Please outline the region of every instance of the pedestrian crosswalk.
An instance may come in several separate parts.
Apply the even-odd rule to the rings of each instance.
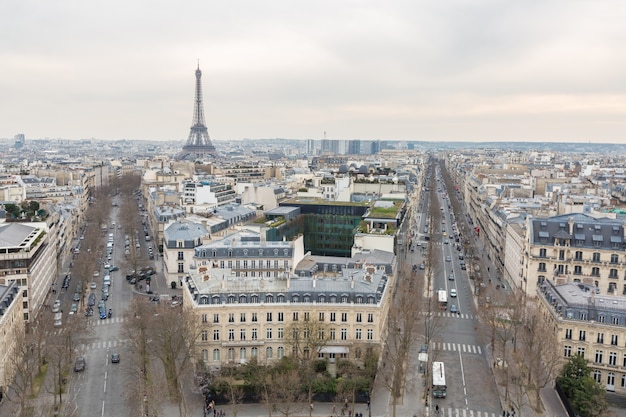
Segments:
[[[434,344],[435,349],[441,351],[454,351],[464,353],[473,354],[477,354],[482,355],[482,350],[481,346],[455,343],[438,342]]]
[[[433,414],[436,417],[500,417],[501,414],[496,412],[480,411],[471,410],[455,408],[439,408],[439,411],[434,411]]]
[[[471,314],[461,313],[462,314],[447,312],[439,312],[436,314],[440,317],[460,318],[464,319],[468,319],[472,320],[476,318],[476,316]]]
[[[106,341],[99,341],[91,343],[83,344],[82,343],[77,346],[79,351],[103,350],[111,348],[116,348],[121,346],[125,344],[127,340],[110,340]]]
[[[93,326],[97,326],[106,325],[110,324],[121,323],[125,321],[124,317],[112,317],[114,318],[100,319],[96,318],[91,320],[90,323]]]

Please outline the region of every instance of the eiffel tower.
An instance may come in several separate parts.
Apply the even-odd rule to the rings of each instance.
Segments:
[[[196,160],[210,158],[214,158],[218,156],[217,152],[209,137],[207,128],[205,124],[202,96],[202,92],[201,79],[202,73],[198,66],[195,72],[196,79],[195,98],[193,120],[188,139],[180,155],[180,159],[191,160]]]

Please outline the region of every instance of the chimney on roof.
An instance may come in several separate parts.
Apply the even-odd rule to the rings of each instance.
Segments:
[[[350,285],[351,289],[354,289],[354,277],[352,274],[351,279]]]
[[[226,276],[222,275],[221,288],[223,290],[227,289],[226,288],[226,282],[225,277]]]
[[[313,275],[312,284],[313,288],[316,288],[316,275]]]
[[[569,234],[572,235],[574,234],[574,219],[573,217],[569,217],[568,220],[569,230]]]

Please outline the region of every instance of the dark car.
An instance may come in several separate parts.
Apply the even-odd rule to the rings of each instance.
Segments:
[[[70,286],[69,285],[71,278],[69,274],[65,276],[62,286],[62,288],[66,289]]]
[[[450,307],[450,312],[453,313],[458,313],[458,310],[456,305],[452,304]]]
[[[80,300],[80,294],[78,293],[74,293],[73,297],[73,301],[75,302],[79,302]]]
[[[120,361],[120,357],[119,353],[113,353],[111,356],[111,363],[119,363]]]
[[[76,372],[83,372],[85,369],[85,365],[86,365],[84,357],[78,357],[76,360],[74,368],[75,373]]]
[[[99,315],[100,319],[105,319],[107,318],[107,314],[105,309],[100,309],[99,311]]]
[[[95,305],[95,301],[96,297],[94,293],[91,293],[88,300],[88,306],[92,306]]]

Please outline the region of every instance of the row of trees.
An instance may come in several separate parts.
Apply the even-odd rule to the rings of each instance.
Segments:
[[[520,416],[522,408],[527,404],[539,411],[543,410],[539,391],[558,380],[576,412],[583,417],[603,416],[607,409],[604,388],[591,377],[591,371],[585,359],[576,355],[565,363],[561,346],[558,340],[553,321],[549,313],[540,309],[536,300],[529,300],[522,292],[512,293],[493,285],[481,286],[480,274],[475,273],[472,277],[480,290],[479,299],[482,308],[479,313],[486,326],[481,327],[482,336],[489,344],[498,383],[505,387],[505,400],[515,408]],[[453,191],[454,185],[445,167],[445,163],[440,160],[440,166],[447,189]],[[455,212],[459,214],[464,213],[456,193],[451,193],[450,200]],[[476,250],[467,235],[465,249],[468,260],[472,261]]]
[[[11,388],[7,393],[10,407],[20,416],[33,417],[48,415],[48,410],[35,407],[35,399],[40,395],[53,395],[58,415],[73,416],[76,412],[71,393],[66,392],[76,355],[75,348],[82,339],[90,336],[91,328],[84,325],[84,319],[81,314],[71,315],[64,311],[63,328],[55,328],[53,324],[53,315],[49,310],[57,292],[63,291],[59,281],[45,303],[34,316],[26,332],[14,335],[17,352],[10,357],[10,367],[14,376]],[[80,251],[73,255],[71,270],[67,271],[67,263],[61,256],[57,256],[56,274],[62,278],[65,273],[71,273],[70,287],[66,291],[71,295],[80,284],[82,288],[82,302],[88,294],[87,289],[95,271],[99,269],[104,257],[104,242],[100,235],[100,226],[109,221],[112,197],[118,190],[130,195],[139,182],[139,177],[130,175],[121,179],[114,179],[111,184],[91,190],[90,203],[84,215],[85,222],[80,228]],[[8,211],[16,217],[23,212],[29,217],[45,215],[36,201],[22,203],[20,206],[9,207]]]

